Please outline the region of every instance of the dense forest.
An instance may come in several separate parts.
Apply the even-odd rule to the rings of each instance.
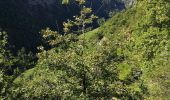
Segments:
[[[170,100],[170,0],[83,0],[24,0],[20,1],[10,0],[5,0],[0,2],[0,84],[0,100],[75,100]]]

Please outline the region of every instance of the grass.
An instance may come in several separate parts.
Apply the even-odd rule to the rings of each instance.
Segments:
[[[96,39],[98,35],[98,29],[99,28],[95,29],[86,33],[85,34],[85,39],[87,40]],[[79,38],[83,38],[83,34],[82,33],[79,37]]]

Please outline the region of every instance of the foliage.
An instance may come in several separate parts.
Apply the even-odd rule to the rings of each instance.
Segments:
[[[136,7],[130,9],[124,12],[117,14],[104,25],[99,29],[99,31],[113,41],[117,49],[117,53],[120,55],[124,55],[125,57],[125,62],[120,64],[122,65],[119,67],[122,71],[121,79],[122,77],[123,79],[125,74],[126,76],[129,70],[129,66],[135,66],[141,68],[142,68],[142,78],[145,85],[147,86],[148,93],[148,95],[144,97],[147,99],[167,99],[170,97],[166,94],[169,94],[170,92],[165,88],[170,87],[166,84],[169,82],[169,61],[167,58],[170,52],[169,45],[169,21],[170,19],[169,14],[170,6],[170,2],[165,0],[154,0],[152,1],[138,1]]]
[[[97,23],[100,25],[98,26],[102,26],[106,21],[106,19],[105,18],[101,18],[97,20]]]
[[[170,89],[169,91],[170,75],[170,64],[169,60],[170,48],[170,29],[169,31],[170,23],[170,1],[166,0],[154,0],[150,1],[146,0],[139,0],[133,7],[119,13],[114,16],[106,22],[100,27],[92,31],[85,33],[86,24],[91,23],[93,18],[91,20],[91,9],[81,6],[85,4],[84,0],[78,0],[78,3],[82,8],[79,16],[75,16],[75,20],[63,23],[68,30],[65,29],[66,34],[73,30],[69,28],[75,25],[80,27],[80,35],[68,34],[60,35],[57,31],[53,31],[48,28],[41,32],[43,44],[39,49],[40,51],[37,55],[38,61],[35,67],[29,69],[32,64],[30,59],[30,55],[24,55],[24,49],[18,55],[20,60],[15,64],[26,66],[28,66],[28,70],[16,76],[12,82],[8,80],[9,76],[5,74],[6,69],[0,71],[0,88],[1,98],[18,99],[68,99],[73,100],[77,99],[102,100],[114,99],[129,100],[144,100],[142,99],[152,100],[169,99]],[[6,46],[8,44],[6,36],[1,33],[2,39],[0,40],[1,44],[0,54],[2,55],[6,55]],[[6,65],[2,59],[1,65]],[[3,56],[0,58],[7,59]]]
[[[23,47],[22,49],[18,51],[16,57],[15,55],[13,59],[13,63],[14,63],[12,67],[13,67],[13,74],[16,76],[20,75],[21,73],[29,69],[33,68],[36,63],[37,57],[31,52],[27,53]]]
[[[7,40],[7,36],[6,32],[0,32],[0,99],[2,99],[6,98],[6,95],[9,88],[9,77],[5,75],[9,72],[7,71],[10,71],[10,68],[13,63],[11,59],[11,55],[9,50],[8,47],[9,45]]]
[[[33,62],[36,62],[32,60],[36,60],[32,53],[26,54],[24,47],[21,51],[20,50],[16,56],[15,56],[11,53],[11,49],[8,41],[8,36],[6,32],[0,32],[0,99],[6,99],[10,98],[10,94],[11,90],[9,89],[13,86],[12,84],[13,80],[23,72],[31,67],[33,67],[35,63]]]
[[[81,9],[80,14],[79,16],[74,16],[74,20],[73,21],[71,20],[66,20],[68,21],[63,23],[64,28],[63,29],[65,33],[66,34],[70,32],[70,30],[73,26],[77,26],[79,32],[83,34],[85,33],[85,30],[86,26],[92,23],[94,19],[99,18],[93,14],[90,13],[92,13],[92,9],[90,8],[85,7],[85,0],[75,0],[78,2],[80,9]]]
[[[19,99],[28,98],[33,98],[40,99],[44,98],[49,99],[53,99],[60,96],[63,100],[68,98],[73,99],[86,99],[84,98],[93,99],[104,99],[108,99],[113,97],[118,98],[124,98],[128,99],[133,98],[142,98],[142,92],[140,93],[141,89],[137,90],[133,90],[131,86],[132,84],[136,86],[136,85],[141,83],[136,77],[140,78],[140,69],[136,68],[129,72],[128,78],[122,79],[119,78],[119,70],[117,64],[123,61],[122,57],[117,55],[111,41],[107,41],[104,45],[97,47],[92,51],[85,43],[86,47],[87,48],[83,48],[82,41],[80,38],[78,42],[71,42],[69,49],[65,50],[55,47],[52,49],[47,51],[43,51],[39,56],[38,64],[35,68],[28,71],[24,74],[17,78],[14,82],[16,85],[14,93],[14,97]],[[133,74],[139,71],[139,74]],[[68,37],[66,35],[62,37]]]

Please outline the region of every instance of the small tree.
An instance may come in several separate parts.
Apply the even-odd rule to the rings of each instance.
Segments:
[[[4,60],[5,49],[7,42],[7,36],[5,32],[0,32],[0,65],[1,67]]]
[[[80,32],[80,34],[83,34],[83,39],[81,44],[80,42],[80,46],[81,48],[79,52],[78,50],[77,56],[80,56],[77,58],[80,58],[78,62],[76,63],[79,63],[81,71],[81,75],[80,75],[82,80],[81,82],[83,89],[83,94],[85,97],[86,99],[87,93],[87,80],[88,82],[87,75],[87,67],[84,61],[86,60],[82,57],[84,55],[85,45],[85,32],[87,25],[91,24],[94,21],[92,20],[99,18],[93,14],[92,13],[92,9],[85,6],[85,2],[86,4],[85,0],[76,0],[76,3],[77,1],[79,8],[80,6],[80,15],[78,16],[73,16],[74,18],[74,20],[66,20],[68,21],[63,23],[64,27],[64,29],[63,29],[65,33],[65,34],[69,33],[72,27],[76,26],[78,28],[78,32]]]
[[[80,6],[80,15],[78,16],[73,16],[74,18],[74,20],[66,20],[68,21],[63,23],[64,29],[63,29],[65,34],[70,32],[72,27],[77,26],[78,30],[78,31],[82,31],[80,33],[84,34],[85,32],[85,28],[86,30],[87,25],[92,23],[94,19],[99,18],[93,14],[92,13],[92,9],[85,6],[85,2],[86,4],[85,0],[76,0],[76,3],[77,1],[79,8]]]
[[[9,82],[11,77],[9,77],[8,78],[7,73],[10,73],[11,67],[13,64],[12,56],[10,50],[8,49],[9,45],[7,40],[8,38],[8,36],[6,32],[0,32],[0,99],[3,99],[1,100],[5,99],[8,91],[9,86],[11,86],[11,84],[10,84],[11,82]]]
[[[8,38],[8,37],[6,32],[0,32],[0,69],[5,69],[5,70],[9,69],[5,67],[7,66],[10,66],[12,62],[10,61],[9,61],[12,55],[11,54],[9,50],[8,49],[9,45],[7,40]]]

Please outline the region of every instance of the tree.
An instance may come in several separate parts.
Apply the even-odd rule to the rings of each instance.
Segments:
[[[149,0],[142,1],[138,0],[138,4],[142,3],[144,4],[138,6],[145,11],[145,13],[141,21],[143,22],[140,22],[146,25],[143,27],[151,27],[149,26],[164,28],[169,26],[167,26],[168,24],[170,19],[169,18],[170,1],[164,0],[151,0],[147,1]]]
[[[2,70],[2,66],[4,65],[6,50],[7,42],[7,34],[4,32],[0,32],[0,66]]]
[[[63,23],[64,27],[64,29],[63,29],[65,33],[65,34],[69,33],[72,27],[75,26],[79,29],[77,30],[80,31],[79,35],[80,33],[83,34],[85,33],[85,28],[86,30],[87,25],[92,23],[94,19],[99,18],[93,14],[90,13],[92,13],[92,9],[90,8],[85,7],[85,0],[75,0],[77,1],[80,8],[80,15],[78,16],[74,16],[74,20],[66,20],[68,21]]]
[[[5,71],[9,71],[10,72],[12,68],[11,67],[13,64],[13,59],[12,61],[13,57],[12,54],[9,48],[10,46],[8,42],[8,36],[6,32],[0,32],[0,69]]]
[[[3,99],[4,98],[3,95],[6,90],[7,84],[5,79],[4,74],[2,70],[0,70],[0,99]]]
[[[7,95],[7,93],[11,83],[10,79],[11,78],[6,75],[11,74],[10,72],[11,70],[11,66],[13,65],[12,56],[10,52],[8,46],[9,48],[8,39],[7,41],[8,37],[6,32],[0,32],[0,99],[5,99]]]
[[[90,13],[92,13],[92,9],[90,8],[85,7],[85,2],[86,4],[85,0],[75,0],[77,1],[80,8],[80,15],[78,16],[74,16],[74,21],[68,20],[68,21],[63,23],[64,27],[64,29],[63,29],[65,33],[65,34],[69,32],[71,27],[75,26],[76,25],[78,29],[79,35],[80,33],[83,34],[83,39],[81,45],[80,43],[80,47],[83,47],[79,49],[81,50],[76,52],[78,52],[77,54],[81,57],[77,57],[80,58],[79,61],[80,59],[79,63],[81,70],[79,70],[83,73],[80,74],[82,80],[82,84],[81,82],[83,89],[83,94],[86,98],[87,92],[87,86],[86,81],[88,81],[88,79],[86,79],[87,70],[86,68],[87,66],[85,65],[84,58],[80,56],[83,56],[84,54],[85,46],[86,48],[85,41],[85,33],[86,25],[87,25],[93,22],[94,19],[99,18],[93,14]]]
[[[88,45],[84,42],[85,49],[82,45],[82,40],[77,41],[73,40],[78,38],[70,35],[72,34],[67,34],[62,36],[57,40],[65,41],[60,44],[56,45],[50,50],[43,50],[39,55],[39,59],[37,64],[35,68],[28,70],[19,77],[14,80],[15,86],[12,88],[13,92],[13,98],[24,99],[53,99],[57,98],[68,99],[68,98],[72,100],[79,99],[81,100],[86,99],[109,99],[113,98],[130,99],[132,98],[137,99],[142,98],[142,93],[135,91],[131,85],[138,84],[140,85],[139,78],[140,80],[141,73],[140,69],[136,68],[131,70],[125,79],[120,79],[119,74],[118,63],[123,62],[123,57],[116,54],[116,50],[113,44],[113,42],[108,40],[103,42],[100,46],[94,47],[93,49]],[[67,45],[68,47],[67,49],[59,47],[63,45]],[[51,33],[44,33],[47,34],[53,34]],[[51,32],[50,30],[45,32]]]
[[[16,77],[22,73],[23,72],[29,69],[33,68],[37,60],[37,57],[31,52],[27,53],[25,49],[23,48],[17,52],[17,54],[13,59],[14,62],[13,67],[13,72],[15,73],[13,73],[15,76]]]

